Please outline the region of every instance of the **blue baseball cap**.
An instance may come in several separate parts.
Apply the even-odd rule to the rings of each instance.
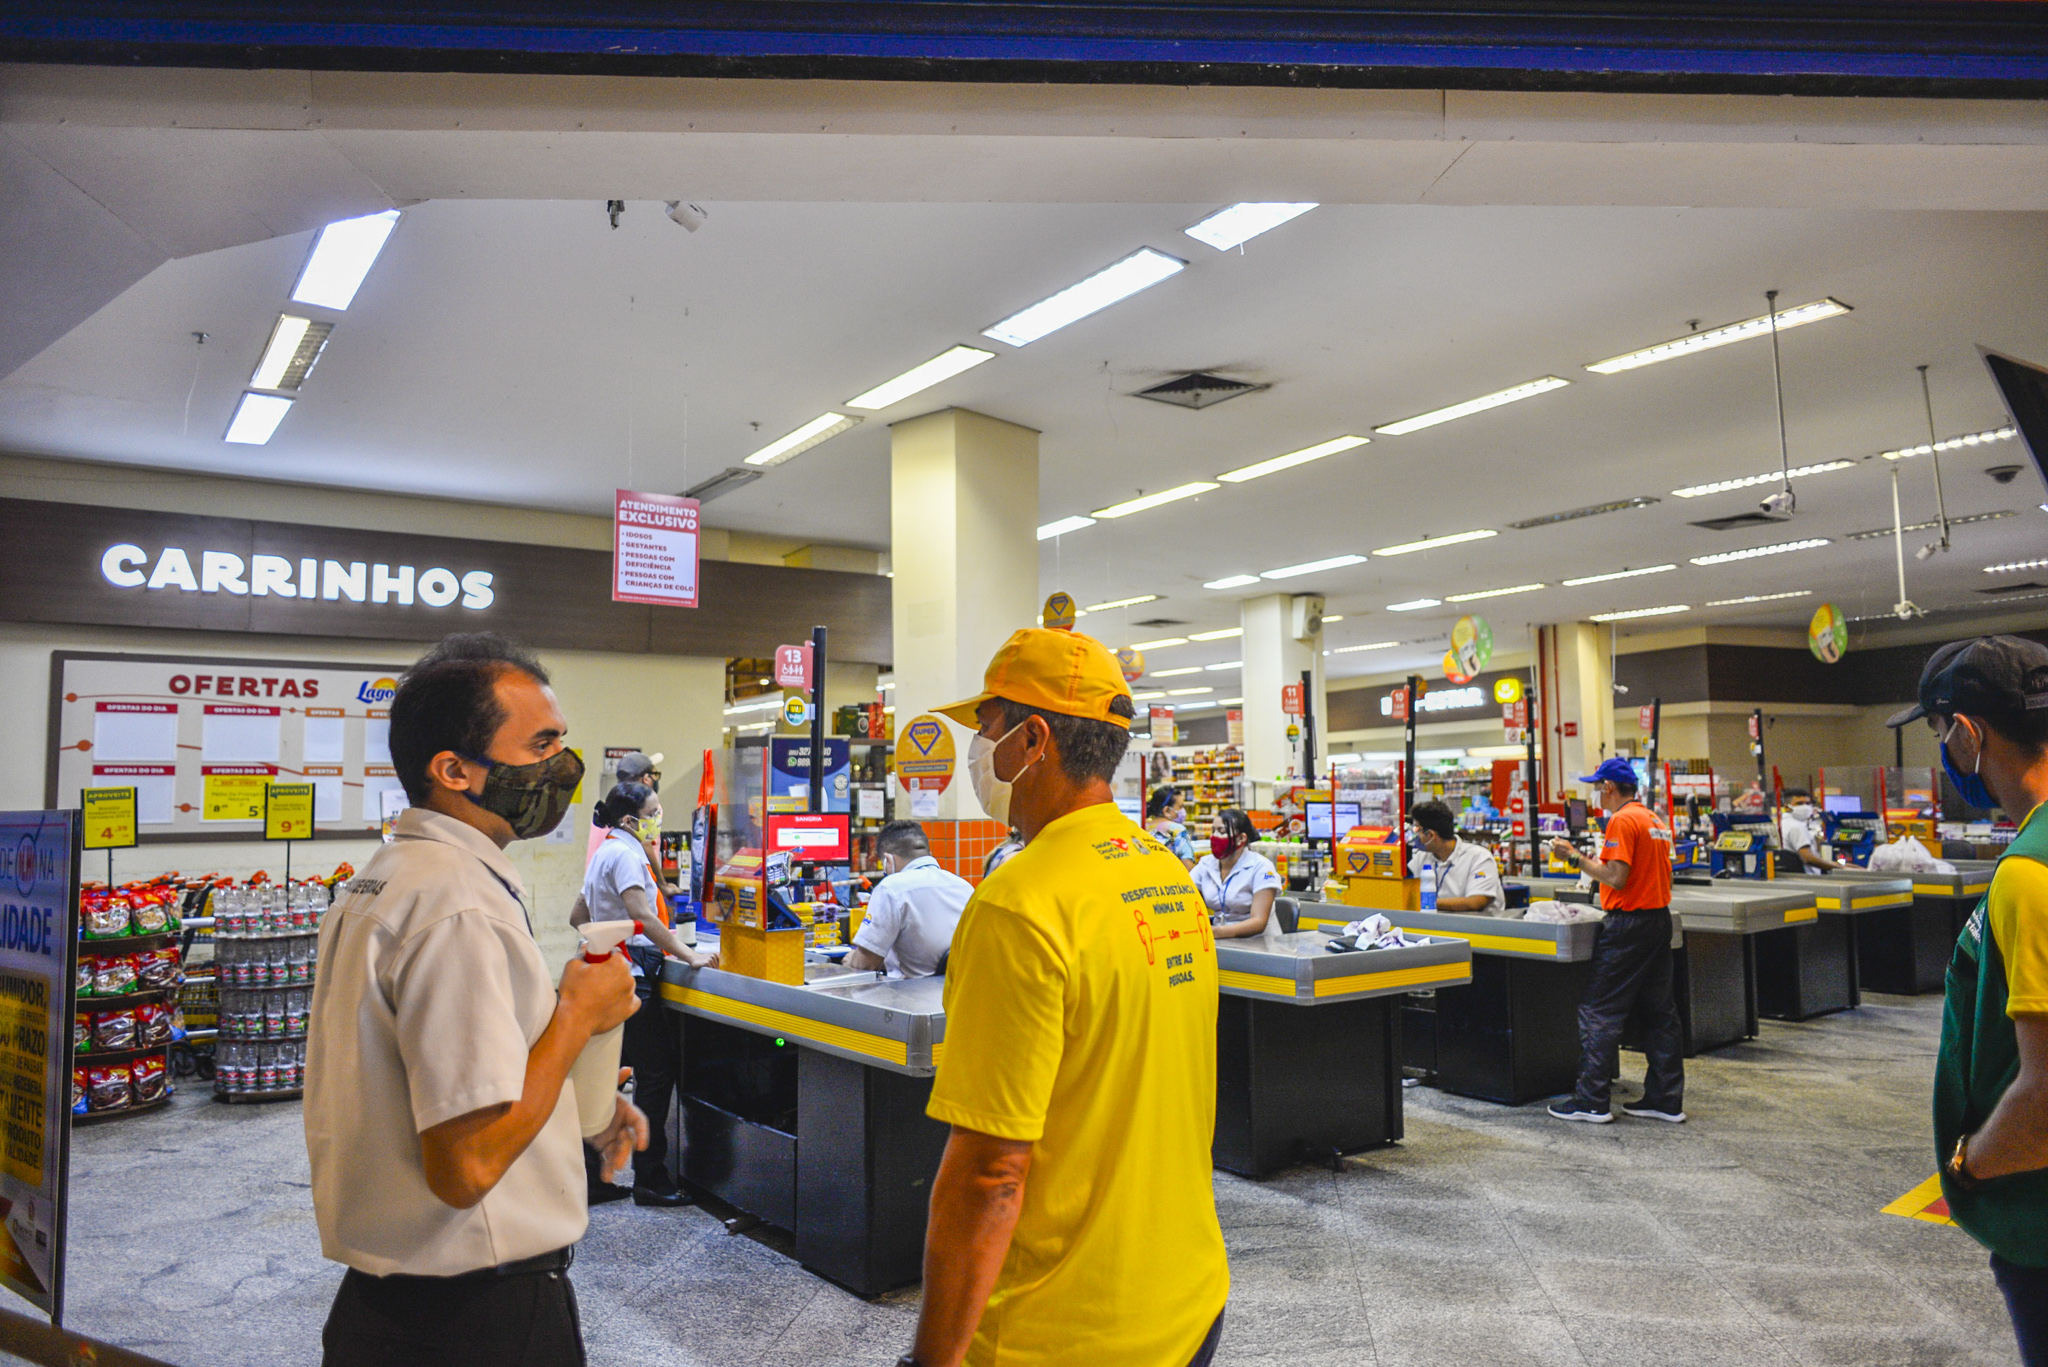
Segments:
[[[1628,760],[1618,757],[1603,760],[1593,774],[1580,777],[1579,782],[1593,784],[1604,782],[1613,782],[1630,787],[1638,786],[1637,774]]]

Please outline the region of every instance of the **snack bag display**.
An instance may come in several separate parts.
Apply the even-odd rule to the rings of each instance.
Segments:
[[[137,1039],[138,1046],[143,1047],[169,1044],[173,1039],[170,1009],[162,1004],[145,1004],[135,1008]]]
[[[133,1104],[142,1105],[158,1100],[168,1095],[168,1079],[163,1059],[142,1059],[130,1066],[132,1082]]]
[[[138,1021],[136,1011],[132,1009],[99,1012],[92,1019],[93,1050],[109,1052],[137,1048]]]
[[[135,934],[154,934],[177,929],[178,925],[174,907],[170,904],[167,894],[159,888],[131,896],[131,923]]]
[[[89,1108],[88,1101],[89,1085],[87,1068],[83,1066],[74,1067],[72,1079],[72,1111],[75,1115],[87,1113]]]
[[[170,989],[179,986],[182,980],[180,951],[174,945],[135,955],[137,980],[140,988],[146,990]]]
[[[137,970],[135,956],[110,955],[96,959],[91,991],[94,996],[114,996],[135,992],[137,984]]]
[[[85,1053],[91,1051],[93,1038],[91,1017],[85,1013],[79,1013],[74,1016],[74,1039],[73,1043],[74,1053]]]
[[[75,973],[75,991],[78,996],[90,996],[94,991],[94,977],[97,961],[93,956],[82,955],[78,958]]]
[[[129,935],[131,926],[131,910],[126,898],[116,895],[100,895],[85,903],[83,907],[84,921],[84,937],[89,940],[118,938]]]
[[[97,1112],[125,1109],[132,1103],[131,1072],[127,1066],[116,1065],[104,1067],[95,1067],[87,1069],[88,1089],[88,1103],[90,1111]]]

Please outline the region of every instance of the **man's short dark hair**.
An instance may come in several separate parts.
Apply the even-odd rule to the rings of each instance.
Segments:
[[[1005,732],[1015,728],[1034,715],[1046,721],[1058,750],[1061,770],[1069,780],[1078,783],[1095,779],[1110,780],[1130,744],[1129,726],[1062,714],[1000,698]],[[1128,696],[1119,695],[1111,700],[1111,711],[1120,717],[1135,717],[1135,709]]]
[[[1783,798],[1788,801],[1799,798],[1811,799],[1812,795],[1809,789],[1802,787],[1786,787],[1782,793]]]
[[[1632,798],[1638,795],[1639,789],[1639,784],[1631,778],[1626,780],[1609,780],[1623,796]]]
[[[1454,816],[1446,804],[1439,800],[1431,799],[1416,804],[1410,811],[1410,819],[1421,829],[1435,835],[1441,839],[1452,840],[1456,838],[1456,824]]]
[[[877,835],[877,851],[908,860],[928,854],[930,848],[927,835],[919,823],[911,820],[898,820],[887,823]]]
[[[395,772],[413,805],[424,805],[432,790],[427,768],[435,755],[445,751],[478,758],[485,756],[507,713],[496,697],[495,686],[501,674],[517,670],[543,686],[551,682],[545,669],[529,650],[492,632],[451,634],[420,657],[402,676],[390,707],[389,748]]]

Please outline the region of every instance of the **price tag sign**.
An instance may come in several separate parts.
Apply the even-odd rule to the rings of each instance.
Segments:
[[[270,784],[265,789],[264,819],[266,840],[297,840],[312,838],[315,794],[315,785],[309,783]]]
[[[134,847],[137,843],[138,826],[137,809],[137,790],[133,787],[87,788],[82,793],[85,849],[109,849]]]

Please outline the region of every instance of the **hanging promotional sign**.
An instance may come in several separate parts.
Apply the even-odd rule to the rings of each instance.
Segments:
[[[68,1170],[69,1108],[74,1104],[73,1035],[78,937],[80,814],[74,811],[0,812],[0,1136],[0,1200],[7,1212],[0,1229],[0,1282],[59,1322],[62,1311]]]
[[[1821,604],[1811,619],[1808,630],[1808,641],[1810,652],[1824,663],[1837,663],[1848,648],[1847,620],[1832,602]]]
[[[1129,647],[1117,649],[1115,656],[1123,677],[1127,683],[1134,682],[1144,674],[1146,665],[1144,656],[1138,651]]]
[[[1042,623],[1045,628],[1071,630],[1075,625],[1077,613],[1075,603],[1071,596],[1063,592],[1055,592],[1046,598],[1042,611]]]
[[[1496,680],[1493,689],[1494,701],[1505,705],[1523,701],[1526,696],[1525,686],[1520,678],[1510,675]]]
[[[1177,744],[1177,732],[1173,709],[1169,707],[1153,706],[1149,711],[1152,749],[1163,749]]]
[[[1445,677],[1450,682],[1463,685],[1475,678],[1491,660],[1493,652],[1493,636],[1490,626],[1483,618],[1469,615],[1459,619],[1452,628],[1449,649],[1444,658]]]
[[[1226,744],[1233,746],[1242,746],[1244,742],[1244,715],[1242,709],[1234,708],[1226,710]]]
[[[917,717],[901,729],[901,739],[895,755],[895,768],[902,786],[909,792],[928,791],[935,794],[944,791],[953,779],[956,754],[950,729],[942,719],[928,713]]]
[[[613,601],[697,608],[699,572],[698,500],[676,496],[615,490]]]

